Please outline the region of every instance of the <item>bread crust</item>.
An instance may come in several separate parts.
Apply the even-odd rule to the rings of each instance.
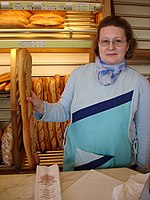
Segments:
[[[31,29],[62,29],[65,27],[61,24],[57,25],[51,25],[47,26],[40,24],[35,24],[31,22],[32,23],[29,23],[26,27],[26,28]]]
[[[54,25],[59,25],[64,23],[65,22],[65,18],[62,16],[57,15],[52,13],[48,13],[42,14],[44,13],[38,13],[40,14],[35,14],[30,17],[29,20],[31,22],[33,23],[31,24],[39,25],[43,25],[47,26]]]
[[[32,106],[31,102],[28,102],[26,98],[26,97],[30,96],[31,89],[32,83],[31,77],[32,71],[32,59],[30,53],[26,50],[28,49],[20,49],[19,52],[19,59],[18,57],[19,62],[18,67],[19,87],[21,110],[23,125],[23,140],[25,149],[29,164],[30,168],[33,169],[35,168],[37,164],[39,164],[38,156],[36,150],[36,143],[34,133],[35,135],[33,124],[33,119]]]
[[[2,136],[1,141],[2,157],[3,161],[6,166],[13,166],[14,164],[13,151],[12,153],[13,149],[13,143],[12,128],[12,124],[10,123],[5,129]]]
[[[9,91],[10,91],[11,86],[11,82],[10,82],[6,84],[4,88],[4,91],[8,92]]]
[[[22,16],[26,18],[28,18],[33,14],[29,11],[25,10],[0,10],[0,14],[2,14],[6,16],[6,15],[11,16],[16,16],[14,17],[18,16]]]
[[[0,85],[0,91],[3,91],[5,87],[8,83],[6,82],[2,83]]]
[[[10,81],[10,72],[6,72],[2,74],[0,74],[0,83],[7,82],[5,81]]]
[[[13,16],[6,16],[0,15],[0,28],[3,29],[12,29],[10,28],[14,29],[25,28],[25,27],[27,24],[28,19],[27,21],[26,18],[20,17],[18,19],[18,15],[17,17]]]

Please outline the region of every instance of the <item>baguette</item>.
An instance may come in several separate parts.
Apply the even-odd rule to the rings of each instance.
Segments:
[[[57,102],[59,100],[61,95],[60,84],[60,77],[57,73],[54,78],[55,78],[55,82],[56,92]]]
[[[13,142],[12,129],[12,125],[11,123],[9,124],[8,125],[4,131],[4,132],[1,139],[2,156],[3,161],[6,166],[13,166],[14,164],[13,151],[12,153],[13,149]]]
[[[1,127],[0,128],[0,149],[1,147],[1,143],[2,133],[3,135]]]
[[[34,124],[36,135],[37,140],[36,141],[37,150],[40,151],[40,146],[39,141],[38,137],[39,138],[38,126],[38,122],[35,118],[34,120]],[[35,78],[33,79],[32,80],[32,89],[36,94],[35,87],[36,89],[36,84],[38,80],[39,79]]]
[[[33,125],[33,121],[32,104],[26,100],[26,97],[30,96],[30,94],[32,83],[31,77],[32,69],[32,59],[30,53],[26,50],[28,49],[20,49],[19,53],[19,57],[18,62],[19,62],[18,67],[19,87],[21,110],[23,125],[23,140],[26,153],[30,168],[33,169],[35,169],[36,165],[40,163],[39,162],[38,156],[36,150],[36,143],[34,134],[35,134]]]
[[[49,134],[47,122],[44,122],[43,126],[45,135],[45,139],[44,137],[45,140],[46,150],[51,150],[49,136]],[[48,101],[48,95],[47,91],[48,87],[47,89],[48,86],[48,83],[47,78],[42,78],[43,82],[43,99],[44,101]]]
[[[7,83],[8,84],[4,87],[4,91],[8,91],[6,92],[10,91],[11,86],[11,82]]]
[[[50,132],[50,138],[51,146],[52,150],[56,150],[57,148],[56,132],[55,123],[53,122],[48,122],[48,128]],[[56,98],[55,83],[55,82],[54,78],[51,78],[50,76],[49,81],[49,90],[51,98],[51,102],[49,103],[54,103]]]
[[[44,124],[44,123],[43,121],[39,121],[37,122],[38,136],[38,140],[40,148],[41,151],[44,152],[45,152],[46,148],[45,141]],[[37,96],[39,99],[43,100],[43,83],[42,78],[38,78],[34,85],[35,92]]]
[[[58,122],[55,123],[56,129],[56,136],[57,140],[58,148],[62,149],[63,139],[63,133],[64,129],[62,128],[62,124]],[[61,85],[60,77],[57,73],[54,78],[55,78],[56,95],[57,99],[56,98],[57,102],[60,98],[61,96],[61,88],[60,83]]]
[[[50,88],[52,98],[52,102],[55,103],[57,102],[57,95],[56,97],[57,92],[56,91],[60,92],[59,83],[59,76],[56,76],[56,77],[51,79]],[[63,135],[60,122],[55,122],[55,129],[56,131],[55,136],[58,148],[62,148],[63,136]],[[56,82],[55,78],[57,77],[57,83]],[[58,94],[58,99],[60,96],[60,94]],[[56,88],[56,84],[57,86],[57,91]]]
[[[6,82],[4,82],[0,84],[0,91],[3,91],[5,87],[8,83]]]
[[[50,145],[50,149],[53,150],[55,150],[57,148],[56,143],[56,141],[54,137],[55,137],[55,127],[53,122],[47,122],[48,136]],[[48,76],[45,80],[45,87],[47,95],[47,100],[50,104],[52,102],[51,95],[49,87],[50,82],[51,78],[49,77]],[[50,141],[54,140],[53,141],[53,142]]]
[[[10,81],[10,72],[7,72],[0,75],[0,83],[7,82],[5,81]]]

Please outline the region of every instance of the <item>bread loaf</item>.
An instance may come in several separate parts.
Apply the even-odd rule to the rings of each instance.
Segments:
[[[37,150],[40,151],[40,146],[39,141],[38,137],[39,138],[38,126],[38,122],[34,117],[34,124],[35,130],[34,128],[35,131],[37,140],[36,141]],[[32,80],[32,90],[36,93],[35,89],[37,81],[36,77],[35,79],[34,77]]]
[[[29,20],[32,24],[39,25],[43,25],[47,26],[54,25],[59,25],[64,23],[65,21],[65,17],[55,14],[51,13],[43,13],[45,14],[41,13],[37,13],[39,14],[35,14],[30,17]]]
[[[39,162],[38,156],[36,150],[36,136],[34,135],[35,133],[33,125],[34,125],[33,120],[33,114],[32,105],[31,103],[27,101],[26,97],[30,96],[31,89],[32,83],[31,75],[32,73],[32,59],[30,53],[26,50],[28,49],[21,49],[19,50],[18,65],[18,71],[19,83],[19,87],[21,110],[23,126],[23,140],[26,153],[28,159],[29,165],[31,169],[34,169]]]
[[[13,143],[12,128],[12,124],[10,123],[6,128],[4,131],[3,135],[2,136],[1,143],[2,153],[2,157],[3,161],[6,166],[12,166],[14,165],[13,152]]]
[[[0,83],[7,82],[5,81],[10,81],[10,72],[7,72],[0,75]]]
[[[57,102],[57,96],[59,97],[58,98],[60,97],[60,93],[59,82],[59,77],[57,74],[55,77],[51,79],[50,86],[50,90],[52,98],[52,102],[55,103]],[[59,149],[60,148],[62,148],[63,136],[63,135],[60,122],[55,122],[55,126],[56,134],[55,132],[56,136],[55,135],[56,139]],[[58,96],[57,94],[57,90],[58,91]],[[56,82],[57,79],[57,84]],[[56,81],[55,79],[56,77]],[[57,86],[57,89],[56,88]]]
[[[56,150],[57,149],[57,145],[56,134],[55,123],[53,122],[48,122],[49,138],[50,138],[51,146],[52,150]],[[49,103],[53,103],[55,100],[53,99],[56,99],[55,84],[54,79],[50,77],[49,76],[48,83],[48,88],[49,92],[50,96],[49,94],[50,99],[48,99],[49,101]]]
[[[8,91],[6,92],[10,91],[11,86],[11,82],[10,82],[6,84],[4,88],[4,91]]]
[[[0,126],[0,150],[1,148],[1,142],[2,134],[2,130]],[[2,161],[2,156],[0,156],[0,164]]]
[[[25,10],[0,10],[0,14],[4,15],[7,16],[5,15],[12,16],[16,16],[14,17],[18,16],[22,16],[26,18],[28,18],[33,14],[29,11]]]
[[[51,150],[49,136],[49,134],[47,122],[44,122],[43,126],[44,130],[45,138],[44,136],[45,142],[46,151],[47,150]],[[46,77],[44,77],[43,79],[42,77],[43,83],[43,99],[44,101],[48,101],[48,92],[47,94],[48,81]]]
[[[2,130],[0,126],[0,148],[1,146],[1,142],[2,134]]]
[[[26,28],[31,29],[63,29],[64,27],[65,26],[61,24],[57,25],[51,25],[47,26],[40,24],[35,24],[31,22],[31,24],[30,22],[27,26],[26,24]]]
[[[18,10],[1,10],[0,13],[0,28],[5,29],[16,29],[25,28],[29,23],[29,19],[28,19],[32,14],[31,15],[30,11]]]
[[[52,122],[47,122],[48,138],[49,138],[48,141],[50,146],[47,147],[50,148],[52,150],[56,150],[57,148],[56,140],[55,135],[55,124]],[[45,94],[44,92],[45,96],[44,99],[46,100],[47,97],[47,100],[50,104],[52,101],[51,95],[49,87],[51,79],[50,77],[46,77],[48,78],[44,78],[45,86]]]
[[[60,76],[57,74],[54,76],[55,80],[56,94],[56,100],[58,101],[59,100],[61,95],[60,82]]]
[[[11,16],[4,16],[0,15],[0,28],[3,29],[18,29],[25,28],[25,27],[27,24],[24,17],[19,17],[19,20],[18,17],[13,16],[9,17]]]
[[[6,82],[2,83],[0,85],[0,91],[3,91],[5,87],[8,83]]]
[[[56,129],[56,134],[58,146],[61,150],[62,149],[63,137],[63,132],[64,128],[63,130],[62,127],[61,123],[57,122],[55,123]],[[56,101],[60,101],[59,100],[61,96],[61,84],[60,77],[57,73],[54,77],[55,79],[56,94]]]
[[[45,138],[44,133],[44,128],[43,130],[44,122],[42,121],[38,121],[37,124],[38,134],[38,138],[40,149],[43,153],[45,150],[45,143],[44,136]],[[39,99],[43,100],[43,87],[42,78],[38,78],[36,82],[35,83],[35,88],[34,90],[36,94]]]
[[[60,10],[33,10],[30,12],[34,15],[35,14],[43,14],[41,15],[49,14],[53,14],[65,17],[66,13],[66,11]]]

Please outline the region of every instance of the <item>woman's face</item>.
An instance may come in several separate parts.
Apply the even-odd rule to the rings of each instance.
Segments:
[[[108,64],[117,64],[123,61],[125,57],[126,51],[128,51],[129,45],[126,40],[126,38],[125,34],[124,29],[123,29],[119,27],[112,26],[109,26],[102,28],[100,31],[99,46],[99,55],[102,61],[103,61]]]

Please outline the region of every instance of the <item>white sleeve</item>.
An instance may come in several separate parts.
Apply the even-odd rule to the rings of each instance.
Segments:
[[[141,171],[142,172],[150,172],[150,85],[147,80],[146,82],[144,79],[146,79],[143,77],[139,83],[138,89],[139,87],[138,98],[138,106],[135,118],[136,129],[138,142],[137,164],[137,169]]]

